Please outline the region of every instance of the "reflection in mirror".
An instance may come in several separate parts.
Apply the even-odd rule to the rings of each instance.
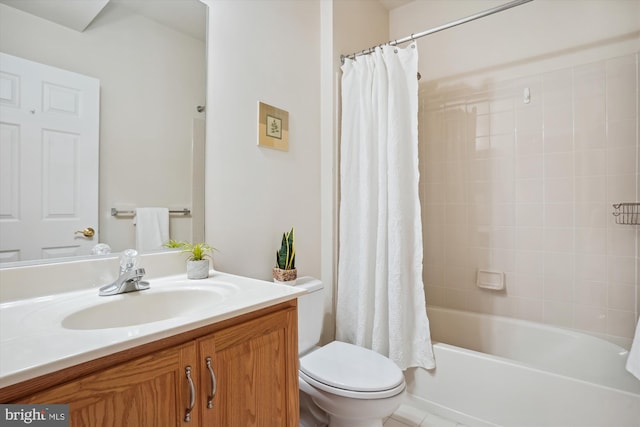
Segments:
[[[206,84],[206,6],[198,0],[98,0],[85,2],[26,0],[0,0],[0,52],[57,70],[70,72],[98,82],[98,130],[99,158],[96,166],[77,157],[77,148],[83,140],[75,130],[61,128],[70,119],[67,111],[58,111],[35,133],[38,145],[47,147],[41,157],[49,161],[30,161],[28,152],[21,152],[27,132],[14,132],[5,126],[1,132],[0,150],[0,266],[13,265],[15,261],[56,258],[69,255],[88,255],[98,243],[109,245],[113,252],[136,247],[136,228],[133,215],[112,215],[111,210],[130,211],[143,207],[162,207],[179,213],[188,208],[191,215],[169,214],[170,239],[191,241],[203,239],[203,165],[197,162],[203,158]],[[49,102],[55,106],[71,105],[83,116],[92,105],[67,84],[60,84],[59,97]],[[17,220],[26,217],[45,218],[63,238],[64,244],[53,243],[39,225],[20,228]],[[22,102],[13,108],[26,116],[26,122],[46,116],[44,100],[33,105]],[[95,190],[90,189],[73,168],[97,172],[98,182]],[[75,219],[83,203],[93,204],[98,218],[79,221]],[[14,77],[12,73],[3,73],[1,107],[3,127],[7,121],[6,76]],[[48,131],[55,131],[54,143],[42,144]],[[12,234],[17,243],[7,246],[5,236]],[[35,189],[21,194],[27,183]],[[21,203],[28,194],[32,196],[28,205]],[[37,250],[26,251],[26,246],[35,246]],[[55,152],[49,147],[64,147]],[[81,2],[87,10],[78,10]],[[91,237],[88,228],[95,230]]]

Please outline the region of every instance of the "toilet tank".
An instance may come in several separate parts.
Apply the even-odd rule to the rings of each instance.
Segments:
[[[323,320],[324,310],[324,295],[323,291],[324,287],[321,281],[310,276],[298,277],[295,287],[307,289],[308,293],[298,297],[298,346],[299,354],[302,355],[318,344],[320,338]]]

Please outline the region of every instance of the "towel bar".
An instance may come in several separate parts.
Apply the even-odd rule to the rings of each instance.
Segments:
[[[134,216],[135,214],[135,210],[119,210],[115,208],[111,208],[111,216],[126,215],[130,216]],[[187,216],[191,214],[191,210],[187,208],[183,208],[185,209],[177,210],[169,210],[169,214],[182,215]]]

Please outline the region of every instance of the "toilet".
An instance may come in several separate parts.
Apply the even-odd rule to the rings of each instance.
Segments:
[[[392,414],[399,406],[404,396],[406,385],[402,370],[389,359],[371,350],[347,343],[335,341],[323,346],[318,346],[322,326],[324,301],[323,284],[319,280],[309,277],[299,277],[297,281],[296,287],[307,289],[308,293],[298,298],[298,324],[300,404],[300,426],[305,427],[382,427],[384,419]]]

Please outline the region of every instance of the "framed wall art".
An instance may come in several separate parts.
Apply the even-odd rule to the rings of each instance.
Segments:
[[[264,147],[276,149],[284,151],[288,151],[288,112],[264,103],[258,102],[258,145]]]

